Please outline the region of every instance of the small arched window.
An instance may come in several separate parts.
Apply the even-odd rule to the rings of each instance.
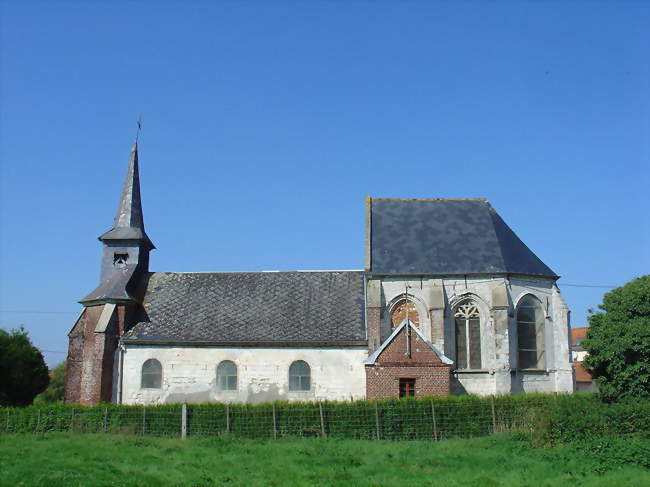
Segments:
[[[481,350],[480,314],[477,304],[473,301],[468,299],[461,302],[455,309],[454,315],[455,319],[456,359],[456,365],[458,369],[482,369]]]
[[[289,370],[289,391],[310,391],[310,366],[304,361],[299,360],[292,363]]]
[[[394,306],[391,312],[391,328],[394,329],[398,326],[408,317],[411,323],[417,327],[419,327],[419,315],[415,303],[407,299],[403,299]]]
[[[162,367],[159,361],[155,359],[150,359],[145,361],[142,367],[141,380],[141,388],[152,389],[160,389],[162,384]]]
[[[228,360],[220,362],[217,368],[217,386],[220,391],[237,391],[237,367],[235,363]]]
[[[517,313],[518,366],[521,369],[545,369],[546,365],[544,331],[545,317],[541,304],[536,298],[531,295],[527,295],[519,302]]]

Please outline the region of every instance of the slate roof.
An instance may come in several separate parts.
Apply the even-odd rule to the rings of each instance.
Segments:
[[[126,265],[123,269],[119,269],[108,278],[100,282],[99,286],[95,290],[78,302],[83,303],[91,303],[111,300],[116,301],[133,301],[133,285],[132,280],[137,282],[137,273],[134,278],[137,269],[137,265]]]
[[[364,305],[364,273],[360,271],[300,271],[294,272],[184,273],[148,273],[144,283],[143,313],[135,326],[124,335],[123,341],[139,343],[234,344],[254,344],[357,345],[366,344]]]
[[[106,241],[141,240],[150,249],[155,248],[153,244],[145,232],[141,199],[141,192],[140,187],[137,142],[131,148],[130,159],[112,229],[106,232],[98,238],[102,241]]]
[[[452,275],[475,274],[519,274],[550,277],[558,276],[538,258],[517,236],[506,224],[485,199],[381,199],[371,198],[369,202],[369,244],[370,272],[374,274],[393,275],[428,275],[435,274]]]

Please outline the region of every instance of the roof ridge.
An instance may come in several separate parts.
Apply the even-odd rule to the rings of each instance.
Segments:
[[[369,197],[373,200],[384,201],[420,201],[424,202],[445,201],[478,201],[483,202],[489,204],[489,200],[486,198],[424,198],[383,198]]]
[[[273,270],[251,271],[150,271],[150,274],[261,274],[284,273],[361,273],[366,272],[362,269],[350,269],[340,270],[334,269],[336,270]]]

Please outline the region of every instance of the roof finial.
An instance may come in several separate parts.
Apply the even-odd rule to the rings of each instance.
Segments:
[[[137,130],[136,134],[135,143],[137,145],[139,137],[142,127],[142,116],[141,114],[136,122],[137,124]]]

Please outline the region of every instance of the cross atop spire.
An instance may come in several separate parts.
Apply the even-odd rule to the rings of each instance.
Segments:
[[[132,146],[129,164],[124,183],[117,211],[114,220],[113,228],[99,237],[102,242],[114,240],[121,241],[141,241],[151,249],[155,248],[145,231],[143,217],[140,189],[138,159],[138,146],[136,141]]]

